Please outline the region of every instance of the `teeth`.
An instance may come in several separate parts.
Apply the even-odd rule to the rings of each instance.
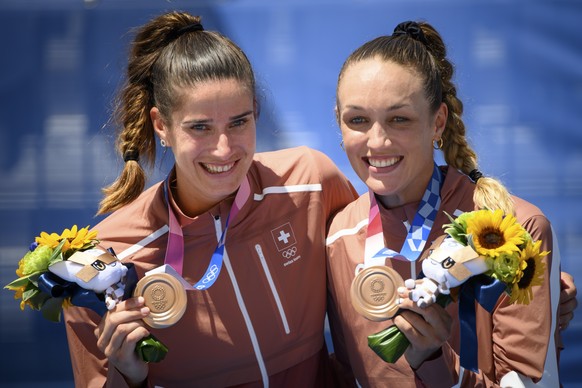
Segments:
[[[392,166],[392,165],[396,164],[399,160],[399,158],[383,159],[377,159],[369,158],[368,161],[371,166],[379,168]]]
[[[202,166],[209,172],[215,174],[226,172],[230,170],[231,170],[235,163],[231,163],[226,165],[222,165],[204,164],[203,162]]]

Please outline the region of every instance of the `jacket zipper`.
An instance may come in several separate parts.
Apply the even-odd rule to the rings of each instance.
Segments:
[[[263,253],[262,248],[259,244],[255,244],[255,249],[258,255],[269,284],[270,288],[275,300],[286,334],[290,334],[290,329],[282,303],[275,285],[269,269],[267,263],[266,259]]]
[[[236,296],[237,302],[242,314],[250,337],[262,378],[264,387],[268,388],[269,384],[269,378],[256,333],[253,326],[241,293],[233,270],[231,265],[226,247],[224,247],[223,263],[225,266],[229,275]],[[222,226],[220,216],[215,216],[214,221],[217,240],[219,242],[222,234]]]

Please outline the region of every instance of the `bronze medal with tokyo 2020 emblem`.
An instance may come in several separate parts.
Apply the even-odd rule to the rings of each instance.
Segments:
[[[398,309],[398,295],[397,291],[398,287],[404,286],[404,281],[400,275],[392,268],[384,266],[373,266],[364,269],[357,274],[352,283],[351,288],[351,298],[352,304],[356,311],[368,319],[374,321],[383,321],[392,318]]]
[[[143,319],[146,324],[153,328],[165,328],[171,326],[181,319],[186,309],[187,303],[186,291],[180,281],[175,277],[167,273],[156,273],[144,277],[138,282],[134,291],[134,296],[143,296],[145,300],[145,304],[150,310],[150,314]]]

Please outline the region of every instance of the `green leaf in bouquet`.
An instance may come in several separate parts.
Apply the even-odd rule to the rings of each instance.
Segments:
[[[28,276],[26,277],[21,277],[17,279],[16,279],[5,286],[3,287],[6,289],[15,290],[27,285],[29,283]]]
[[[146,362],[158,362],[162,361],[165,357],[168,351],[168,349],[165,345],[152,335],[150,335],[137,343],[136,347],[136,351],[141,359]]]
[[[48,271],[48,267],[53,264],[57,262],[65,260],[64,259],[62,249],[63,246],[66,241],[64,238],[55,249],[54,249],[50,259],[49,260],[49,265],[48,264],[47,269]]]
[[[396,325],[393,325],[378,333],[368,336],[368,345],[380,358],[389,363],[394,363],[404,354],[410,343],[404,334],[400,331]]]
[[[34,310],[40,310],[44,304],[51,297],[47,294],[42,292],[36,288],[28,290],[23,293],[22,300]]]

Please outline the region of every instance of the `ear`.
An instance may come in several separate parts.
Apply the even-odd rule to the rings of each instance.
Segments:
[[[154,130],[160,139],[164,140],[167,146],[171,148],[171,143],[170,143],[167,129],[164,121],[160,112],[158,108],[154,106],[150,111],[150,118],[152,122]]]
[[[441,138],[446,126],[448,115],[448,106],[444,103],[442,103],[435,114],[434,125],[435,123],[435,134],[434,139],[436,140]]]
[[[260,105],[259,101],[255,98],[253,101],[254,117],[255,121],[258,120],[260,113]]]

